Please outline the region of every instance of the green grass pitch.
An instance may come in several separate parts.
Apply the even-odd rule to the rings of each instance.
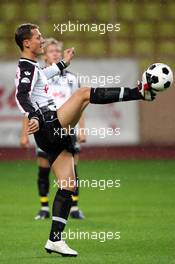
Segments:
[[[108,188],[104,191],[99,188],[81,188],[80,199],[80,207],[83,211],[86,217],[84,221],[79,221],[70,219],[66,228],[72,231],[101,232],[120,232],[120,239],[116,240],[106,240],[104,243],[94,239],[89,240],[77,239],[68,241],[68,244],[79,252],[78,258],[64,258],[56,254],[47,254],[43,248],[48,236],[50,228],[50,220],[46,221],[34,221],[33,218],[39,208],[36,181],[36,175],[37,169],[34,162],[29,161],[23,162],[0,162],[0,263],[5,264],[54,264],[58,263],[97,264],[109,263],[130,264],[171,264],[175,263],[175,161],[88,161],[80,162],[79,169],[79,174],[81,179],[97,180],[104,179],[119,179],[121,184],[120,188]],[[51,185],[50,204],[53,199],[53,195],[56,190],[53,186],[53,176],[51,176]]]

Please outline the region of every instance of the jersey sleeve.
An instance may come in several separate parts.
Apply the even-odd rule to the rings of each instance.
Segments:
[[[60,70],[54,62],[51,66],[46,67],[42,69],[47,79],[50,79],[56,75],[60,75],[61,71]]]
[[[16,101],[19,108],[22,113],[26,114],[30,114],[32,116],[36,116],[35,109],[32,104],[30,97],[32,90],[37,80],[37,74],[35,66],[27,62],[22,62],[24,63],[19,64],[17,71],[15,82],[16,90]]]
[[[50,79],[56,75],[60,75],[62,70],[66,68],[67,66],[62,59],[61,62],[60,60],[57,64],[55,63],[54,63],[50,66],[43,68],[43,71],[47,79]]]

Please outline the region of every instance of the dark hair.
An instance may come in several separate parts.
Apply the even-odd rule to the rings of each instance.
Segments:
[[[16,30],[15,35],[15,40],[17,44],[23,52],[24,47],[23,46],[23,41],[27,39],[31,39],[32,35],[32,34],[31,30],[34,29],[38,29],[39,27],[37,25],[29,23],[25,23],[27,24],[23,24],[19,26]]]

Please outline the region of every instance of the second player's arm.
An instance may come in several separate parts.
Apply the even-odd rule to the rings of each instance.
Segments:
[[[24,116],[22,120],[22,127],[20,141],[20,145],[23,147],[27,147],[29,146],[29,142],[28,129],[29,121],[28,117]]]
[[[77,138],[78,138],[78,142],[81,143],[85,143],[86,141],[85,126],[84,114],[82,114],[78,124],[79,126],[79,132]]]

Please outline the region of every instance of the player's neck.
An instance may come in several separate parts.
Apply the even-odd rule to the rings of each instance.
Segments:
[[[24,51],[21,53],[21,57],[31,60],[37,61],[35,60],[37,60],[37,56],[36,55],[29,51]]]

